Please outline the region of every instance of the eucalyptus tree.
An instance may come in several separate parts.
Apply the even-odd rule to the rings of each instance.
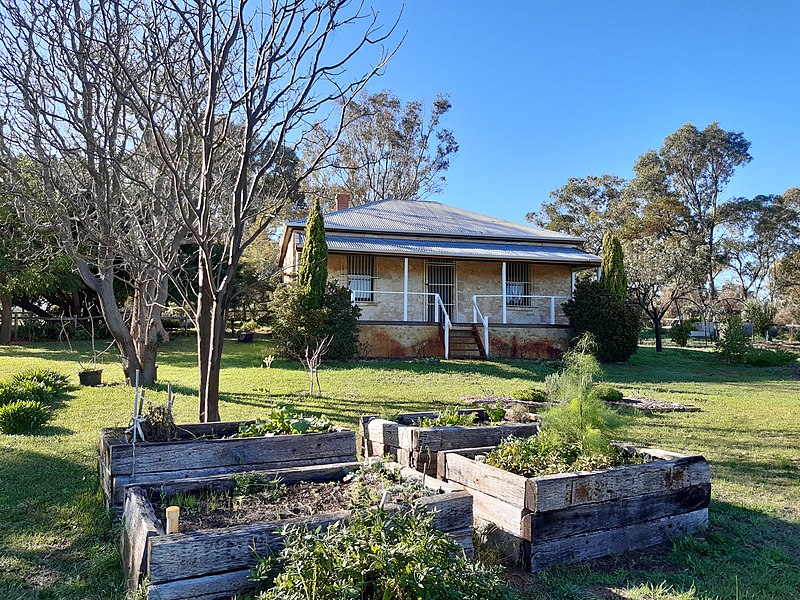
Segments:
[[[625,179],[613,175],[608,174],[600,176],[574,177],[568,179],[564,185],[549,193],[550,202],[541,203],[541,211],[528,213],[526,219],[542,227],[553,230],[585,237],[587,250],[595,254],[601,254],[605,233],[609,230],[623,236],[628,220],[637,213],[637,207],[626,192],[628,185]]]
[[[421,200],[441,191],[445,183],[445,173],[459,148],[453,132],[442,125],[442,120],[452,107],[448,97],[440,93],[428,108],[422,101],[404,102],[389,90],[371,94],[365,91],[349,102],[344,114],[346,127],[341,131],[324,126],[316,129],[305,147],[305,152],[313,155],[337,138],[334,149],[308,183],[309,190],[323,200],[332,200],[337,192],[348,193],[353,204],[361,204],[388,198],[404,200]]]
[[[705,263],[705,283],[709,308],[716,300],[716,278],[721,269],[718,259],[722,217],[720,213],[724,191],[738,168],[750,162],[750,143],[741,132],[723,130],[715,121],[702,130],[688,123],[666,137],[659,151],[650,150],[639,157],[634,166],[635,177],[631,184],[635,195],[643,200],[647,207],[643,212],[646,221],[652,229],[677,237],[684,237],[702,256]]]

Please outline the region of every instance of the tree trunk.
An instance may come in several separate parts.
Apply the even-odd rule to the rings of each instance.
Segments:
[[[654,326],[655,337],[656,341],[656,352],[663,352],[662,338],[661,317],[659,316],[653,316],[652,318]]]
[[[9,344],[11,342],[12,332],[13,304],[11,295],[2,295],[0,298],[0,344],[5,345]]]
[[[219,303],[214,299],[208,284],[204,282],[198,295],[197,332],[199,379],[199,392],[200,406],[199,417],[201,422],[219,421],[219,381],[222,350],[226,328],[225,327],[224,310],[222,316],[218,315]]]

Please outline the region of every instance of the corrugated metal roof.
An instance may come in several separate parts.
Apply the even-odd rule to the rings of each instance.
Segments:
[[[507,238],[519,240],[557,241],[579,243],[583,238],[494,218],[437,202],[387,199],[326,214],[323,220],[327,231],[350,231],[488,238]],[[305,219],[288,222],[289,227],[304,227]]]
[[[536,262],[552,262],[578,264],[584,264],[588,266],[598,265],[602,262],[600,258],[578,249],[560,246],[544,246],[528,244],[519,244],[496,242],[472,242],[427,240],[326,235],[326,240],[330,251],[412,256],[507,260],[520,260]],[[304,235],[298,233],[298,242],[302,247]]]

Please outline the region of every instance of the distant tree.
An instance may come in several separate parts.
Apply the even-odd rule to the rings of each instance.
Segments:
[[[771,297],[775,298],[775,266],[780,259],[800,246],[800,205],[796,208],[782,196],[761,195],[751,199],[736,199],[720,206],[720,219],[724,226],[725,234],[720,241],[719,261],[734,273],[739,283],[741,300],[758,296],[766,290]]]
[[[303,304],[310,309],[317,309],[321,307],[328,274],[328,247],[326,242],[323,218],[321,213],[319,199],[315,199],[308,216],[305,231],[305,237],[302,251],[299,260],[297,277],[301,292]]]
[[[627,280],[625,270],[624,256],[622,246],[618,237],[610,231],[607,231],[603,241],[601,273],[600,283],[622,302],[626,302],[627,290]]]
[[[310,190],[324,200],[332,200],[338,192],[350,194],[352,204],[362,204],[387,198],[417,200],[424,199],[442,190],[451,159],[458,150],[458,145],[452,132],[442,126],[442,119],[452,106],[446,95],[439,95],[427,111],[421,101],[403,102],[389,90],[371,94],[365,91],[355,100],[350,102],[345,112],[345,126],[335,145],[335,150],[309,183]],[[306,146],[306,153],[315,154],[320,146],[331,144],[337,132],[319,127]]]
[[[741,132],[725,131],[715,121],[701,131],[691,124],[687,124],[665,138],[660,151],[651,150],[639,157],[634,166],[635,177],[631,184],[633,193],[650,205],[646,213],[645,223],[668,234],[687,238],[705,260],[706,283],[709,306],[713,305],[717,295],[715,279],[720,270],[718,258],[721,217],[720,212],[721,196],[737,168],[750,162],[750,143]]]
[[[621,232],[625,229],[629,220],[638,210],[626,192],[627,182],[618,176],[607,175],[568,179],[567,183],[549,194],[550,201],[542,204],[541,211],[528,213],[526,219],[542,227],[552,230],[585,237],[587,250],[598,255],[602,249],[602,243],[605,233],[610,230]]]
[[[625,242],[625,262],[628,278],[628,299],[639,307],[650,319],[653,325],[656,341],[656,351],[661,353],[663,346],[662,320],[672,306],[703,283],[704,275],[704,264],[688,244],[681,245],[678,240],[664,240],[650,235]]]

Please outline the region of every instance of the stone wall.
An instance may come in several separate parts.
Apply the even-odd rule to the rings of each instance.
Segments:
[[[444,350],[438,326],[403,323],[386,325],[361,323],[360,327],[359,340],[360,351],[364,356],[375,357],[388,357],[443,356]],[[568,330],[564,327],[554,327],[538,326],[534,327],[490,326],[490,356],[496,358],[557,358],[566,350],[570,338]]]

